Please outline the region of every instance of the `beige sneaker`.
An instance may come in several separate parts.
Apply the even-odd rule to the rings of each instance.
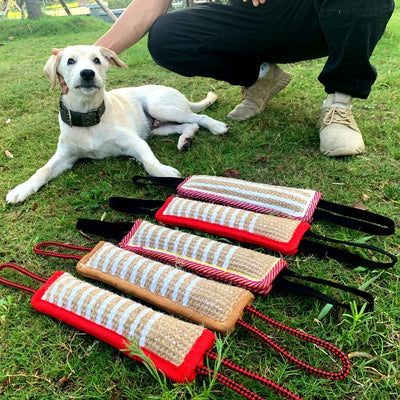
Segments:
[[[365,148],[364,142],[358,126],[354,119],[351,109],[352,97],[342,93],[337,92],[327,96],[321,109],[319,122],[317,126],[320,130],[320,150],[324,155],[331,156],[342,156],[355,155],[364,152]]]
[[[264,77],[260,78],[251,86],[242,88],[242,94],[243,98],[242,102],[235,107],[227,116],[228,119],[239,121],[247,120],[264,110],[271,99],[274,96],[283,89],[290,83],[292,75],[285,71],[275,64],[271,64],[269,70]]]

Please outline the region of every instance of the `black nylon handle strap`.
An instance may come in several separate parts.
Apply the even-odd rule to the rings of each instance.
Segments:
[[[134,214],[140,214],[154,216],[156,212],[165,202],[161,200],[145,200],[128,198],[120,197],[109,197],[109,206],[115,210],[127,213]]]
[[[322,199],[318,202],[318,206],[313,215],[313,217],[327,220],[341,226],[360,231],[376,235],[392,235],[395,231],[395,222],[390,218],[364,210],[359,209],[327,201]]]
[[[374,297],[369,292],[349,286],[335,282],[311,276],[305,276],[299,275],[291,270],[284,268],[274,281],[274,285],[291,292],[297,293],[308,297],[312,297],[336,306],[347,309],[351,309],[349,304],[342,303],[309,286],[293,281],[286,278],[293,278],[297,280],[301,280],[307,282],[311,282],[335,288],[355,295],[366,300],[367,304],[366,310],[370,312],[374,311]]]
[[[289,292],[295,293],[305,297],[311,297],[319,300],[342,308],[349,309],[349,305],[341,303],[326,295],[306,285],[291,281],[283,277],[277,277],[274,282],[274,286]]]
[[[143,186],[144,186],[149,183],[155,184],[161,186],[169,187],[173,188],[177,188],[178,185],[184,181],[182,178],[166,177],[142,176],[137,175],[132,178],[132,182],[133,182],[138,185]]]
[[[322,258],[327,257],[354,266],[360,266],[372,269],[385,269],[394,266],[397,262],[397,257],[394,255],[380,248],[374,246],[358,243],[344,241],[323,236],[308,231],[305,236],[306,237],[315,239],[358,248],[367,249],[388,257],[392,261],[388,262],[379,262],[370,260],[346,250],[334,247],[327,244],[306,239],[302,240],[299,245],[299,251],[303,252],[304,254],[317,256]]]
[[[103,237],[103,238],[121,241],[126,234],[132,229],[133,223],[118,222],[109,222],[87,219],[79,218],[76,224],[76,228],[81,231],[87,234],[94,234]]]

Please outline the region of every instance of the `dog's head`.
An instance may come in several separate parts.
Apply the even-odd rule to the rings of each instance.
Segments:
[[[128,68],[126,64],[119,59],[116,53],[106,48],[93,45],[81,45],[77,46],[70,46],[63,49],[52,49],[53,54],[48,60],[44,68],[44,72],[49,78],[53,87],[54,87],[59,79],[63,94],[67,94],[69,91],[80,92],[86,95],[91,95],[98,92],[104,88],[106,75],[107,70],[113,65],[123,68]]]

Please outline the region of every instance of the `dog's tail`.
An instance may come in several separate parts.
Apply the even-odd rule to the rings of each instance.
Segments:
[[[217,95],[212,92],[208,92],[207,97],[201,101],[196,103],[189,102],[190,107],[193,112],[195,113],[200,112],[207,108],[214,103],[217,99]]]

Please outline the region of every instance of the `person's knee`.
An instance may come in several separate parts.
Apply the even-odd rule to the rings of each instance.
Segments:
[[[149,32],[148,39],[148,49],[154,61],[159,65],[176,73],[186,76],[193,76],[196,63],[198,63],[196,56],[197,49],[195,45],[196,41],[190,39],[191,35],[190,29],[185,30],[177,28],[182,26],[182,19],[186,14],[181,11],[174,11],[158,18],[153,24]]]
[[[173,44],[174,39],[170,37],[168,32],[170,32],[169,25],[165,20],[168,16],[162,16],[157,19],[153,24],[149,32],[148,37],[148,49],[154,61],[158,64],[165,67],[169,64],[170,52],[169,45]]]

